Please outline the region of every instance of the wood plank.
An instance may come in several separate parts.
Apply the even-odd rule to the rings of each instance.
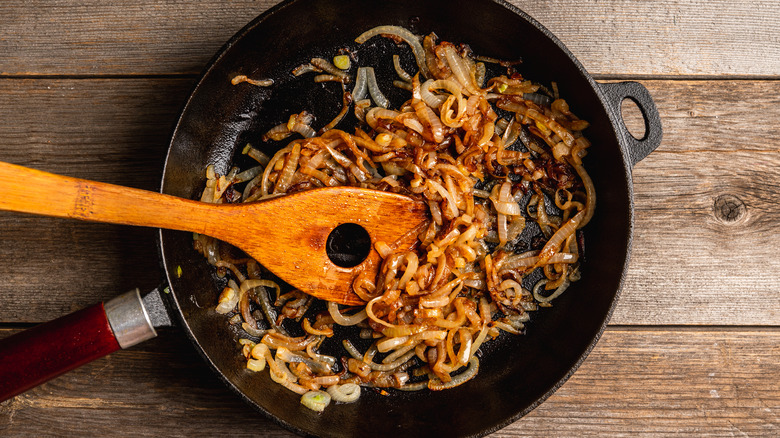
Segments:
[[[712,436],[771,436],[780,433],[780,335],[777,330],[726,330],[608,329],[598,345],[574,376],[543,404],[524,418],[495,433],[493,437],[546,436],[603,436],[692,434]],[[159,338],[99,360],[0,405],[0,432],[7,437],[48,435],[89,436],[112,436],[121,430],[123,436],[215,436],[229,432],[231,436],[294,437],[256,413],[225,388],[196,355],[180,333],[168,330]],[[12,330],[0,330],[0,337],[8,335]]]
[[[0,247],[0,255],[3,284],[0,288],[0,300],[3,304],[0,319],[7,322],[39,322],[49,320],[86,307],[99,301],[106,301],[136,287],[149,291],[164,281],[157,249],[157,230],[150,229],[116,226],[20,215],[0,212],[0,235],[4,244]]]
[[[693,434],[707,436],[773,436],[780,433],[780,369],[777,331],[741,330],[729,331],[687,330],[675,331],[662,330],[609,330],[578,372],[554,395],[526,418],[499,432],[496,436],[604,436]]]
[[[145,0],[128,4],[124,2],[87,1],[74,5],[67,1],[7,0],[0,4],[0,75],[31,75],[76,74],[81,75],[198,74],[217,49],[244,25],[276,2],[272,0],[177,2]],[[620,0],[589,2],[511,0],[512,4],[527,12],[556,34],[591,73],[602,76],[778,76],[780,66],[780,3],[769,1],[754,2],[665,0],[653,2],[627,2]]]
[[[2,160],[21,165],[81,178],[88,178],[150,190],[158,189],[170,136],[179,113],[195,81],[190,78],[160,80],[114,79],[75,80],[71,79],[0,79],[0,131]]]
[[[660,148],[636,166],[634,177],[637,218],[633,257],[624,291],[612,321],[617,324],[675,324],[780,325],[780,298],[773,291],[779,290],[777,251],[776,218],[780,216],[776,196],[780,157],[775,142],[779,113],[777,81],[650,81],[646,83],[657,102],[665,127],[664,141]],[[168,135],[193,80],[189,79],[0,79],[0,160],[73,176],[154,190],[159,183]],[[1,265],[5,280],[0,286],[0,322],[38,322],[48,320],[137,286],[152,288],[160,281],[155,233],[151,230],[43,218],[0,212],[0,260],[12,260]],[[730,221],[716,215],[715,203],[735,195],[746,207],[741,217]],[[47,290],[46,299],[35,299]],[[724,96],[736,96],[724,104]]]
[[[612,322],[623,324],[735,324],[780,325],[780,280],[776,274],[780,269],[776,248],[780,242],[776,231],[780,208],[777,201],[780,177],[780,153],[761,153],[738,151],[732,153],[697,152],[684,154],[655,152],[633,170],[636,206],[636,224],[632,258],[624,291]]]
[[[140,80],[65,80],[7,79],[0,82],[0,160],[61,174],[150,190],[158,190],[169,138],[179,111],[192,85],[192,79],[146,81]],[[82,308],[100,300],[106,300],[134,287],[154,288],[162,281],[155,230],[89,223],[0,212],[0,256],[3,281],[0,287],[0,301],[4,303],[0,316],[1,321],[40,322]]]
[[[737,2],[726,0],[665,0],[646,2],[629,2],[618,0],[591,2],[574,2],[562,0],[550,0],[541,2],[525,1],[513,2],[540,21],[562,40],[592,74],[609,75],[664,76],[776,76],[780,71],[780,39],[776,37],[780,22],[780,4],[771,1]]]
[[[663,143],[654,154],[661,153],[713,152],[730,154],[745,151],[777,154],[780,150],[775,140],[780,134],[780,126],[777,122],[780,112],[780,81],[774,80],[641,80],[642,84],[648,89],[661,115],[664,132]],[[638,111],[628,112],[626,119],[627,127],[643,133],[643,124]]]
[[[618,324],[780,324],[780,296],[773,291],[780,289],[780,281],[774,273],[778,272],[776,220],[780,215],[777,199],[780,158],[780,150],[774,140],[780,133],[777,123],[780,85],[779,81],[645,81],[656,102],[664,125],[664,140],[660,147],[634,168],[636,228],[632,259],[621,299],[612,321]]]
[[[66,0],[32,3],[21,0],[13,0],[0,3],[0,73],[11,75],[40,75],[63,74],[95,75],[116,74],[130,75],[141,74],[191,74],[200,73],[214,53],[235,33],[255,17],[277,2],[271,0],[249,1],[172,2],[145,0],[131,3],[89,0],[76,4]]]

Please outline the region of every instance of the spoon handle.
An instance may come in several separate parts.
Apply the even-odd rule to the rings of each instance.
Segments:
[[[251,203],[229,204],[210,204],[153,192],[63,176],[0,162],[0,210],[19,212],[108,223],[151,227],[194,232],[210,236],[237,246],[283,280],[307,293],[323,299],[349,305],[358,305],[364,303],[350,287],[357,275],[365,275],[369,278],[376,274],[380,257],[374,246],[379,242],[393,245],[398,249],[412,247],[417,240],[416,236],[428,222],[426,204],[398,194],[353,187],[337,187],[314,189]],[[328,254],[328,238],[335,227],[350,223],[365,230],[369,237],[369,254],[359,265],[347,267],[335,265]]]
[[[214,214],[214,210],[210,205],[158,193],[58,175],[7,163],[0,162],[0,209],[10,211],[110,223],[172,229],[186,231],[202,232],[205,226],[202,220]]]

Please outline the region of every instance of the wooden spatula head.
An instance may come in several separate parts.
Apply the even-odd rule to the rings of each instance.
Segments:
[[[418,232],[429,221],[427,204],[402,195],[352,187],[338,187],[311,190],[254,203],[223,206],[227,209],[233,208],[237,212],[236,223],[203,232],[236,245],[279,277],[295,287],[319,298],[344,304],[357,305],[365,303],[352,290],[352,282],[358,274],[364,273],[373,281],[381,259],[375,248],[377,241],[400,248],[409,247],[416,241]],[[365,242],[354,243],[369,245],[366,258],[353,266],[339,266],[339,254],[329,254],[328,240],[334,229],[345,224],[354,224],[339,238],[363,240],[353,230],[364,229],[368,237]]]

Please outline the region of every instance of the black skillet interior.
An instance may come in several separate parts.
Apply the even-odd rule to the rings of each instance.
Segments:
[[[484,349],[478,377],[460,387],[443,392],[393,393],[389,397],[366,389],[357,403],[331,405],[321,415],[300,406],[299,396],[272,382],[268,374],[247,372],[236,343],[236,333],[229,329],[224,317],[213,312],[220,284],[200,255],[192,249],[192,238],[189,233],[162,232],[162,251],[175,302],[181,313],[182,325],[205,359],[242,398],[287,428],[306,435],[337,436],[388,436],[402,434],[409,436],[466,436],[487,434],[527,413],[559,387],[573,372],[598,339],[611,312],[622,282],[630,244],[632,211],[630,171],[621,149],[617,126],[603,100],[597,84],[554,36],[525,14],[506,4],[485,0],[434,1],[400,0],[368,3],[360,0],[297,0],[278,5],[248,25],[215,57],[187,104],[173,136],[163,180],[163,192],[186,198],[196,198],[202,189],[206,164],[212,164],[223,174],[233,162],[246,166],[239,152],[248,141],[259,146],[258,134],[305,108],[317,116],[315,127],[324,126],[341,107],[341,89],[332,83],[314,85],[310,76],[292,77],[291,69],[317,55],[329,59],[343,47],[352,50],[358,58],[352,65],[375,65],[382,90],[392,90],[391,53],[401,53],[407,70],[414,71],[409,48],[377,37],[361,48],[353,40],[360,33],[379,24],[401,25],[419,34],[435,31],[443,40],[468,43],[476,54],[511,60],[523,58],[521,71],[526,78],[546,83],[554,80],[576,114],[592,122],[586,133],[593,145],[585,162],[598,192],[597,213],[585,230],[586,252],[582,278],[549,308],[536,312],[524,336],[502,336]],[[277,84],[266,90],[246,84],[231,85],[230,79],[239,73],[255,78],[271,77]],[[407,99],[399,90],[391,96],[396,103]],[[175,273],[182,266],[181,278]],[[341,128],[351,129],[347,121]]]

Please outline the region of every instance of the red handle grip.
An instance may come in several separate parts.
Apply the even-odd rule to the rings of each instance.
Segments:
[[[0,402],[10,398],[70,370],[120,349],[107,318],[102,302],[90,307],[0,340]]]

